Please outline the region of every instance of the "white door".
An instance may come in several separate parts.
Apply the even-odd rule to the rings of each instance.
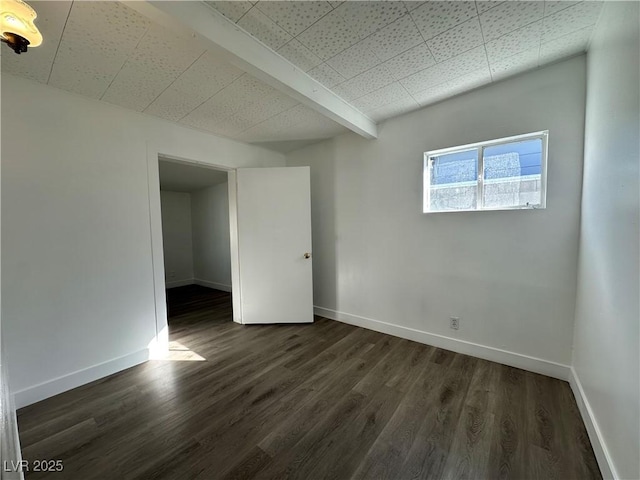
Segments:
[[[285,167],[280,168],[254,168],[238,169],[236,174],[237,240],[237,269],[240,294],[235,306],[241,308],[240,316],[234,311],[234,317],[245,324],[294,323],[313,323],[310,191],[310,167]]]

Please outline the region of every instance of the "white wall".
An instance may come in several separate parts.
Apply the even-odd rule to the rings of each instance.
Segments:
[[[228,185],[227,182],[192,192],[191,197],[191,210],[193,234],[194,277],[200,284],[227,291],[231,291],[231,269],[230,246],[229,215]]]
[[[2,147],[2,287],[3,291],[2,318],[13,391],[17,391],[16,402],[22,405],[109,373],[145,359],[156,329],[148,183],[147,150],[152,149],[168,155],[229,167],[282,165],[285,157],[276,153],[181,127],[175,124],[3,74],[2,95],[3,138]]]
[[[428,338],[445,346],[494,358],[508,358],[527,367],[529,359],[518,356],[501,357],[502,352],[449,341],[437,335],[551,361],[539,370],[567,377],[573,332],[583,147],[585,86],[585,60],[583,56],[486,87],[381,124],[377,141],[368,141],[350,133],[288,154],[287,165],[311,165],[314,266],[314,303],[324,312],[362,325],[372,325],[418,338]],[[549,129],[548,189],[547,210],[469,212],[421,214],[423,151]],[[449,329],[450,315],[462,317],[460,331]],[[369,320],[389,323],[393,328]]]
[[[166,284],[168,288],[192,283],[194,276],[191,210],[191,194],[183,192],[176,192],[161,190],[160,194],[161,198],[163,247]]]
[[[606,2],[588,55],[587,70],[587,100],[581,234],[573,361],[576,376],[584,391],[584,397],[591,410],[592,419],[607,453],[614,475],[626,479],[640,479],[639,455],[640,447],[640,353],[639,263],[640,205],[639,191],[640,139],[639,60],[640,56],[639,19],[639,3]]]
[[[21,458],[21,453],[16,414],[12,395],[9,386],[6,349],[4,347],[5,340],[2,335],[2,327],[1,300],[2,296],[1,281],[1,258],[0,261],[0,460],[3,466],[9,464],[17,465]],[[3,472],[2,475],[6,475],[7,480],[12,479],[24,479],[23,472],[17,472]],[[0,145],[2,144],[1,139],[2,128],[0,115]],[[2,78],[0,74],[0,92]],[[4,49],[0,49],[0,57],[2,53]],[[0,166],[1,164],[1,150],[0,152]],[[1,234],[0,236],[0,248],[1,246]]]

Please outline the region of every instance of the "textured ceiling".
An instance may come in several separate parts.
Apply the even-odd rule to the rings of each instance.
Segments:
[[[204,2],[375,120],[383,120],[491,82],[584,51],[602,6],[599,1],[430,1],[426,2],[368,1],[237,1],[229,2]],[[344,132],[345,128],[204,49],[189,36],[175,35],[118,1],[29,1],[38,13],[37,23],[46,39],[41,47],[30,49],[27,55],[2,55],[2,71],[220,135],[284,151]]]
[[[202,48],[190,38],[177,36],[121,3],[114,1],[30,1],[38,13],[37,23],[45,39],[43,45],[22,55],[2,54],[2,71],[24,77],[59,88],[220,135],[248,142],[275,142],[273,149],[286,150],[292,147],[283,141],[292,141],[297,146],[341,133],[346,129]]]
[[[186,164],[160,158],[159,165],[159,172],[160,186],[161,190],[180,192],[193,192],[211,186],[222,183],[227,182],[227,172],[206,167]]]
[[[476,87],[585,51],[602,6],[600,1],[487,1],[359,1],[337,2],[311,1],[205,2],[375,120],[379,121],[438,101]]]

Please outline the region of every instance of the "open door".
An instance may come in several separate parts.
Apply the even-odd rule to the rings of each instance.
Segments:
[[[296,323],[313,323],[310,191],[310,167],[284,167],[280,168],[253,168],[239,169],[235,172],[236,188],[233,193],[230,175],[230,204],[235,213],[235,219],[231,219],[232,241],[237,247],[237,251],[232,253],[236,265],[232,268],[234,305],[234,320],[244,324]]]

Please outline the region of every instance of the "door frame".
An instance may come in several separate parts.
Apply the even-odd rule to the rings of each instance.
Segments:
[[[159,146],[147,141],[147,168],[151,256],[155,312],[155,339],[149,346],[150,358],[160,358],[165,355],[168,350],[168,327],[166,301],[166,289],[164,261],[159,170],[159,161],[160,157],[179,163],[207,168],[211,168],[227,172],[228,180],[230,231],[233,320],[242,324],[239,273],[237,222],[236,181],[236,168],[216,163],[205,157],[200,157],[191,152],[189,158],[185,157],[170,146]]]

